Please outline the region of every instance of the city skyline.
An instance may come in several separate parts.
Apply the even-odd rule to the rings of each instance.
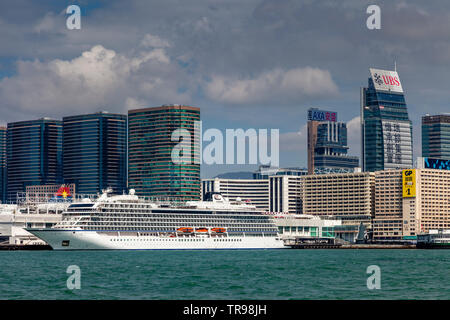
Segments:
[[[3,257],[0,275],[0,301],[25,300],[27,312],[36,314],[35,302],[106,301],[96,311],[116,313],[118,299],[145,305],[146,311],[161,311],[166,318],[276,319],[304,311],[304,305],[291,302],[305,300],[317,314],[317,300],[335,301],[402,300],[449,300],[447,285],[450,239],[450,0],[188,0],[0,0],[0,253]]]
[[[446,35],[442,31],[449,25],[444,12],[450,5],[442,1],[440,7],[417,1],[394,3],[379,1],[383,19],[380,30],[368,30],[365,23],[368,1],[319,2],[286,0],[274,2],[264,1],[249,1],[245,3],[192,1],[188,11],[176,3],[130,1],[125,5],[117,1],[78,1],[82,11],[81,30],[67,30],[65,7],[53,1],[43,1],[38,4],[25,0],[10,4],[0,4],[0,18],[6,27],[0,31],[0,37],[6,44],[0,54],[0,88],[2,124],[23,119],[24,113],[30,118],[49,116],[60,118],[76,113],[85,114],[104,110],[126,114],[129,109],[178,103],[202,108],[203,128],[280,128],[280,167],[306,167],[306,111],[312,106],[341,113],[340,121],[347,122],[349,141],[349,154],[360,156],[359,88],[365,86],[369,68],[394,69],[395,60],[406,94],[410,118],[413,123],[414,158],[421,155],[420,117],[426,113],[439,114],[448,111],[449,93],[447,89],[448,69],[440,67],[450,61]],[[210,177],[228,171],[254,171],[255,166],[205,166],[201,176]],[[323,43],[333,43],[333,50],[324,50]],[[136,23],[129,25],[129,17]]]
[[[246,171],[234,170],[233,169],[229,170],[221,171],[217,174],[209,176],[204,176],[202,171],[201,174],[201,179],[208,179],[213,178],[222,174],[243,173],[253,173],[258,171],[261,167],[266,165],[259,163],[255,165],[249,164],[239,165],[241,164],[225,164],[209,165],[202,162],[200,168],[203,166],[220,166],[229,168],[238,167],[244,167],[248,169]],[[127,114],[123,114],[111,113],[108,111],[103,110],[98,112],[82,114],[73,114],[64,116],[62,119],[56,119],[52,117],[44,117],[37,119],[32,119],[16,121],[17,122],[44,121],[59,121],[64,122],[64,119],[90,117],[101,117],[102,115],[107,117],[114,116],[123,116],[127,117]],[[161,108],[169,106],[178,106],[175,104],[169,104],[161,106],[145,107],[135,109],[129,109],[128,113],[146,109]],[[428,156],[423,154],[422,149],[421,150],[421,154],[414,153],[413,161],[411,167],[413,167],[417,158],[423,157],[440,158],[446,158],[444,157]],[[447,117],[447,113],[440,114],[426,114],[421,117],[422,122],[424,118],[434,118]],[[289,167],[281,165],[275,168],[301,168],[307,170],[307,164],[304,166],[300,165]],[[10,122],[5,125],[0,127],[4,131],[6,138],[6,133],[8,124],[12,124],[16,122]],[[421,137],[422,147],[424,142],[423,140],[423,122],[421,128]],[[306,163],[308,160],[308,154],[304,155]],[[357,158],[361,161],[363,158],[358,154]],[[340,125],[346,125],[346,122],[339,122]],[[347,154],[351,158],[355,156],[354,154]],[[364,171],[362,167],[362,163],[360,161],[359,167]],[[316,108],[311,108],[307,111],[314,110],[319,110]],[[308,141],[305,141],[306,147],[308,149]],[[361,150],[361,143],[357,146],[353,148],[359,147]],[[204,127],[202,129],[202,135],[205,131]],[[427,135],[426,139],[430,139]],[[304,125],[307,127],[308,123]],[[195,107],[193,108],[200,109]]]

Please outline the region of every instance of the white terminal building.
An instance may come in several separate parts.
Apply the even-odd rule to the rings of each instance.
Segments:
[[[266,179],[225,179],[219,178],[202,180],[202,199],[209,192],[216,192],[227,198],[231,201],[236,201],[237,198],[256,206],[258,209],[271,212],[282,212],[294,214],[302,214],[302,177],[289,175],[278,175],[271,176]]]
[[[22,245],[41,245],[46,243],[25,230],[24,228],[49,228],[61,221],[63,211],[67,208],[70,203],[55,203],[24,205],[0,204],[0,236],[1,242],[5,242],[9,244]]]

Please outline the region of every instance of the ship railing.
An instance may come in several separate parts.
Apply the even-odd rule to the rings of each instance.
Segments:
[[[58,197],[53,193],[36,193],[18,192],[17,197],[16,204],[21,205],[25,205],[30,204],[34,205],[36,204],[59,203],[67,203],[78,202],[84,199],[88,199],[94,202],[99,196],[99,194],[87,194],[75,193],[70,196],[66,197]]]

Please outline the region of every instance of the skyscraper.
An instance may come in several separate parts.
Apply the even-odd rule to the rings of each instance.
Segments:
[[[6,161],[6,147],[7,135],[7,131],[6,127],[0,127],[0,199],[1,203],[5,203],[7,199],[7,188],[6,181],[7,183]]]
[[[427,115],[422,117],[422,157],[438,158],[443,159],[450,159],[450,114],[444,114],[442,115]]]
[[[347,130],[346,123],[342,122],[337,122],[337,112],[322,111],[312,107],[308,112],[308,174],[338,172],[353,172],[356,167],[358,167],[359,161],[357,157],[352,157],[347,155],[348,150],[347,141]]]
[[[389,71],[370,68],[371,75],[368,81],[368,88],[361,88],[362,163],[364,171],[375,171],[387,169],[391,169],[412,168],[413,164],[412,131],[412,124],[408,117],[407,109],[403,89],[400,80],[396,71]]]
[[[129,148],[128,180],[129,188],[135,189],[138,195],[183,201],[200,199],[201,188],[200,175],[200,135],[195,129],[196,122],[200,120],[200,108],[177,105],[165,105],[160,107],[129,110],[128,114],[129,128],[128,134]],[[180,143],[179,139],[172,136],[173,132],[179,129],[186,130],[190,136],[190,142],[182,140],[190,146],[190,152],[182,156],[191,159],[185,163],[173,162],[172,155],[173,148]]]
[[[25,192],[26,186],[36,185],[55,184],[62,182],[62,122],[58,120],[53,120],[45,118],[37,120],[16,122],[7,124],[7,197],[9,201],[17,201],[17,192]]]
[[[127,141],[127,116],[120,114],[112,114],[104,112],[101,112],[92,114],[63,117],[63,177],[65,183],[75,183],[77,192],[83,194],[92,194],[101,193],[103,189],[112,188],[112,193],[121,194],[126,190],[126,177],[127,171],[126,167]]]

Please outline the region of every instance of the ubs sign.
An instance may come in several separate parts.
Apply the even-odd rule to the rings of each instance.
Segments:
[[[403,89],[397,72],[395,71],[382,70],[378,69],[370,68],[371,77],[374,84],[376,90],[390,91],[393,92],[403,93]]]

